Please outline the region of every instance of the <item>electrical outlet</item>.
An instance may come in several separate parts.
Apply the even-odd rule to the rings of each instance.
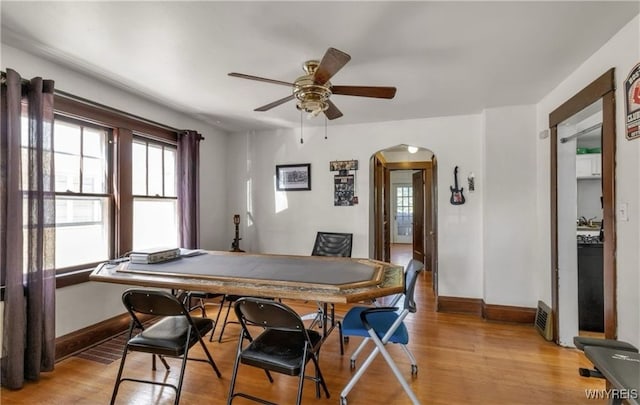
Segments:
[[[629,221],[628,212],[628,203],[620,203],[618,206],[618,220],[623,221]]]

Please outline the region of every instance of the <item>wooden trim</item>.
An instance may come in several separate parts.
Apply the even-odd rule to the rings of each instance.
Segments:
[[[56,362],[73,355],[90,347],[100,343],[128,330],[131,318],[128,312],[120,315],[110,318],[98,323],[57,338],[55,344]],[[144,323],[155,318],[154,316],[138,314],[140,321]]]
[[[591,104],[602,97],[607,93],[615,90],[615,81],[614,74],[615,68],[611,68],[583,89],[550,113],[549,118],[549,127],[555,126]]]
[[[558,207],[557,194],[557,135],[558,137],[557,124],[550,128],[550,223],[550,229],[551,233],[550,237],[551,249],[551,297],[552,303],[553,337],[553,341],[559,343],[559,337],[558,333],[559,329],[559,308],[558,285],[559,274],[558,253],[558,241],[557,212]]]
[[[404,161],[400,162],[389,162],[384,165],[390,170],[408,170],[415,169],[413,170],[426,169],[431,169],[432,161]]]
[[[101,342],[127,330],[131,318],[127,312],[120,315],[113,317],[96,324],[78,330],[63,336],[56,338],[55,348],[56,358],[56,362]]]
[[[135,132],[153,136],[158,138],[172,142],[177,142],[177,130],[173,131],[163,127],[149,123],[141,118],[133,118],[125,112],[118,112],[81,102],[56,94],[54,97],[54,110],[58,113],[85,121],[88,119],[95,123],[113,128],[122,127],[128,128]]]
[[[56,288],[61,288],[83,283],[89,281],[89,276],[94,269],[86,269],[84,270],[78,271],[70,273],[63,273],[56,275]]]
[[[375,156],[382,165],[385,166],[387,164],[386,160],[384,156],[381,152],[377,152],[375,155]]]
[[[551,273],[552,313],[554,322],[553,333],[555,342],[559,343],[558,332],[559,328],[558,265],[557,214],[557,125],[568,118],[600,99],[602,100],[602,184],[604,235],[603,258],[604,332],[606,338],[615,339],[617,335],[616,280],[616,260],[615,256],[617,243],[615,220],[615,159],[616,149],[615,116],[615,68],[611,68],[598,78],[549,114],[549,124],[551,131],[550,159],[551,183]]]
[[[484,304],[482,299],[472,298],[451,297],[445,296],[438,296],[437,311],[440,312],[455,313],[470,314],[482,317]]]
[[[533,324],[535,319],[536,309],[534,308],[488,304],[483,304],[483,318],[490,321],[513,322],[518,323]]]
[[[115,204],[119,208],[116,212],[115,220],[116,244],[116,257],[121,257],[133,249],[133,208],[132,185],[132,154],[133,132],[127,128],[118,128],[116,132],[116,142],[118,146],[114,164],[115,168],[113,179],[114,194],[116,199]],[[123,168],[131,168],[131,170],[123,171]]]
[[[437,304],[437,312],[468,314],[477,316],[490,321],[513,322],[518,323],[533,324],[535,319],[536,309],[534,308],[486,304],[483,299],[443,296],[439,296]]]
[[[617,339],[616,274],[616,249],[617,243],[615,209],[616,205],[615,196],[615,166],[616,146],[615,101],[614,90],[602,96],[603,112],[602,143],[602,185],[604,233],[603,260],[604,326],[605,339]]]

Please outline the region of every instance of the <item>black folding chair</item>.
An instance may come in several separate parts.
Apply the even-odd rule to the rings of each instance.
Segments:
[[[322,342],[322,337],[318,332],[306,329],[300,316],[288,306],[276,301],[260,298],[247,297],[236,300],[235,311],[242,327],[241,335],[238,341],[236,356],[227,404],[231,404],[235,397],[241,397],[265,404],[272,403],[256,396],[241,392],[235,392],[236,379],[240,363],[263,369],[272,384],[273,380],[270,371],[292,376],[299,376],[297,399],[296,404],[300,404],[302,398],[304,379],[314,380],[316,387],[316,397],[321,398],[320,387],[324,390],[326,397],[330,397],[327,387],[319,367],[319,352]],[[315,376],[305,376],[306,366],[310,359],[314,363]],[[248,329],[253,326],[264,328],[258,336],[254,337]],[[244,346],[246,340],[249,344]]]
[[[166,291],[139,289],[129,289],[123,293],[122,300],[131,317],[127,341],[125,345],[110,404],[114,404],[120,385],[123,381],[129,381],[163,386],[173,388],[176,393],[174,404],[178,405],[187,360],[203,361],[209,363],[219,378],[222,376],[201,337],[213,329],[213,321],[207,318],[191,317],[187,309],[177,297]],[[159,356],[168,373],[170,368],[164,357],[176,357],[182,360],[180,373],[177,385],[170,384],[158,381],[122,377],[126,358],[129,351],[138,351],[152,354],[152,369],[156,370],[155,355]],[[163,318],[146,329],[140,320],[137,314],[144,314],[162,317]],[[203,359],[187,357],[189,349],[199,342],[207,358]],[[133,336],[135,329],[142,330],[137,335]]]
[[[395,343],[400,345],[408,356],[411,362],[411,370],[412,376],[417,375],[417,365],[414,357],[406,346],[409,341],[409,334],[404,322],[405,318],[411,313],[415,313],[417,309],[414,299],[414,292],[418,274],[423,270],[424,266],[420,261],[412,260],[407,266],[405,277],[405,292],[403,308],[389,307],[355,307],[349,310],[343,319],[340,327],[341,345],[343,335],[362,336],[374,343],[375,347],[345,387],[341,393],[340,401],[341,405],[347,405],[347,396],[379,353],[382,354],[389,367],[411,400],[414,405],[420,403],[391,356],[385,346],[389,343]],[[364,340],[357,352],[361,350],[366,340]],[[354,364],[356,352],[352,357],[352,365]]]

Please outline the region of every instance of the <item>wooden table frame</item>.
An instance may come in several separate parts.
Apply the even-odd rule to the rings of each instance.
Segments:
[[[348,260],[367,265],[382,271],[382,275],[378,283],[372,285],[356,286],[352,288],[336,288],[332,286],[325,288],[315,285],[298,284],[275,282],[271,283],[267,280],[256,280],[237,278],[218,279],[195,276],[191,277],[187,274],[138,273],[122,271],[127,268],[128,262],[110,264],[109,262],[102,263],[96,267],[90,276],[90,281],[96,281],[139,286],[198,291],[236,295],[271,297],[301,300],[312,300],[330,303],[354,303],[403,292],[404,284],[404,272],[401,266],[369,259],[355,259],[273,255],[255,255],[253,256],[305,258],[316,261],[323,260]],[[242,256],[242,253],[216,252],[210,252],[217,255],[232,256]]]
[[[220,279],[197,276],[190,276],[186,274],[138,273],[124,271],[129,262],[112,263],[108,262],[99,264],[90,275],[90,280],[95,281],[138,286],[190,291],[200,291],[233,295],[316,301],[324,303],[326,318],[324,324],[325,337],[331,330],[327,330],[327,325],[330,318],[331,329],[335,326],[333,309],[330,314],[326,312],[327,304],[344,303],[355,303],[395,294],[402,293],[404,289],[404,269],[400,266],[369,259],[327,258],[309,256],[307,260],[346,260],[355,261],[379,270],[381,274],[377,283],[349,288],[322,287],[314,284],[308,285],[301,283],[294,285],[290,283],[275,282],[270,284],[268,280],[234,279],[230,278]],[[217,252],[209,252],[215,255],[244,255],[241,253]],[[293,257],[300,260],[301,256],[261,255],[267,257]]]

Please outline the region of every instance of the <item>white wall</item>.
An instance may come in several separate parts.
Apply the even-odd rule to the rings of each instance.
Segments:
[[[243,249],[258,252],[297,254],[306,255],[310,254],[316,232],[320,230],[352,232],[354,236],[353,257],[368,257],[370,226],[369,220],[370,184],[369,162],[372,155],[379,150],[404,143],[432,150],[438,159],[439,269],[440,295],[477,298],[482,297],[482,246],[481,217],[482,187],[467,197],[467,203],[458,207],[449,204],[450,193],[448,187],[453,184],[453,167],[459,165],[462,179],[472,170],[481,179],[482,173],[481,139],[482,135],[481,116],[474,115],[443,118],[342,126],[333,124],[329,129],[329,137],[325,141],[322,129],[306,128],[304,145],[299,143],[298,129],[235,134],[230,137],[229,156],[238,157],[231,162],[228,189],[230,214],[239,213],[243,215],[242,225]],[[359,204],[351,207],[333,207],[333,173],[329,171],[329,161],[357,159],[360,167],[356,176],[356,194],[359,198]],[[312,191],[276,192],[274,184],[275,164],[311,163]]]
[[[208,249],[228,249],[227,234],[230,243],[233,229],[226,233],[219,230],[228,228],[232,221],[227,215],[227,198],[222,192],[226,184],[226,154],[227,134],[203,122],[108,85],[79,73],[17,49],[2,44],[1,52],[2,60],[2,69],[13,68],[25,78],[38,76],[56,81],[54,88],[118,109],[177,128],[192,129],[199,131],[206,138],[201,144],[201,193],[200,197],[201,213],[201,231],[202,247]],[[56,336],[60,336],[96,323],[124,312],[120,299],[121,293],[126,287],[111,284],[90,282],[79,285],[58,289],[56,295]]]
[[[616,204],[627,203],[629,208],[629,220],[625,222],[616,217],[617,239],[617,286],[618,338],[640,345],[640,300],[638,292],[640,288],[640,208],[638,203],[640,199],[640,140],[628,141],[624,137],[625,129],[623,81],[631,70],[640,60],[640,16],[637,16],[541,101],[537,106],[537,132],[548,128],[548,114],[609,69],[615,67],[616,89],[616,135],[617,139],[616,164]],[[549,210],[549,138],[537,141],[538,191],[538,236],[539,266],[538,279],[539,297],[549,303],[551,299],[549,228],[550,217]]]
[[[536,207],[536,157],[535,106],[516,106],[485,110],[484,125],[484,154],[483,233],[484,301],[491,304],[535,307],[537,296],[536,290],[530,288],[539,270],[532,266],[536,253],[533,235],[536,227],[536,219],[534,214]]]

